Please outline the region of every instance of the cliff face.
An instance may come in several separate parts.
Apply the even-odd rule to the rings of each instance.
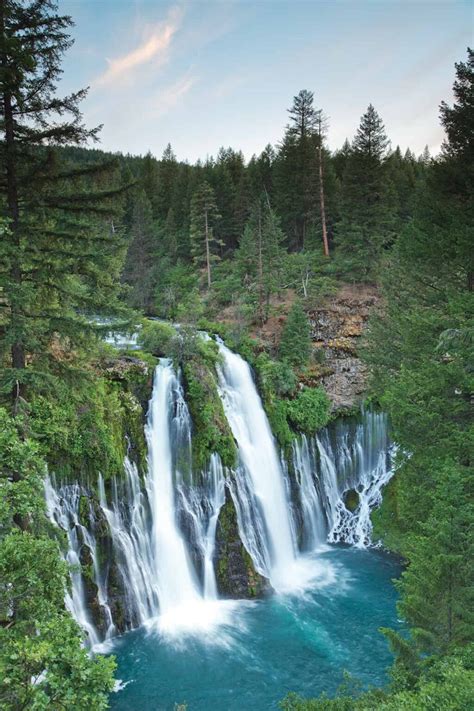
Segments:
[[[369,315],[380,303],[380,297],[375,287],[358,285],[354,286],[345,285],[333,296],[326,299],[318,308],[311,311],[309,315],[311,324],[312,336],[318,364],[314,369],[314,377],[325,389],[332,403],[332,412],[349,410],[358,405],[363,397],[367,384],[367,368],[358,355],[358,351]]]

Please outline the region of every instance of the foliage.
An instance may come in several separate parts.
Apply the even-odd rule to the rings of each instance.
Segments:
[[[211,285],[211,265],[216,262],[219,258],[216,252],[216,247],[220,246],[221,242],[216,236],[214,230],[215,225],[220,216],[218,212],[213,189],[208,182],[204,181],[195,192],[191,201],[190,226],[191,249],[194,263],[197,268],[205,266],[207,274],[207,285],[209,289]]]
[[[399,691],[394,692],[374,690],[356,696],[343,693],[330,700],[325,694],[317,699],[306,700],[295,694],[290,694],[280,705],[283,711],[374,711],[436,711],[440,709],[448,711],[463,711],[470,707],[474,692],[474,672],[469,664],[466,664],[461,656],[453,656],[437,661],[434,665],[427,666],[413,690]]]
[[[383,250],[393,243],[396,233],[394,215],[394,198],[388,174],[386,161],[388,141],[382,121],[372,105],[370,105],[363,116],[346,162],[342,181],[341,216],[338,228],[339,241],[348,272],[353,279],[365,279],[373,277],[373,268],[377,263]]]
[[[298,367],[302,367],[306,365],[310,357],[311,351],[311,339],[310,324],[308,319],[299,302],[295,302],[290,311],[287,318],[283,329],[279,346],[279,352],[280,358],[286,360],[292,365]]]
[[[173,340],[177,335],[176,329],[169,323],[154,321],[145,321],[139,335],[139,345],[145,350],[157,356],[169,356],[171,349]]]
[[[288,419],[292,426],[298,430],[306,433],[313,434],[319,429],[325,426],[329,420],[329,410],[330,402],[325,392],[322,388],[310,388],[304,387],[297,395],[294,399],[288,400],[286,406]]]
[[[60,58],[71,43],[67,32],[72,23],[71,17],[56,14],[57,2],[2,2],[0,33],[2,40],[2,69],[0,99],[0,130],[4,137],[0,144],[0,217],[8,221],[0,245],[0,274],[2,325],[0,352],[3,367],[0,376],[1,389],[14,393],[18,407],[28,384],[46,387],[54,375],[60,375],[74,367],[80,353],[89,346],[94,337],[94,328],[85,314],[126,312],[118,299],[121,293],[119,275],[125,251],[124,235],[113,223],[120,211],[121,176],[114,160],[78,166],[55,148],[65,144],[80,144],[97,137],[98,129],[87,130],[81,122],[80,103],[87,93],[80,91],[63,98],[56,96],[56,86],[61,75]]]
[[[192,446],[194,471],[201,471],[208,465],[211,454],[216,451],[220,456],[223,464],[230,467],[236,463],[236,446],[226,418],[224,414],[223,407],[217,391],[214,369],[201,358],[193,358],[184,363],[183,370],[185,378],[186,397],[193,423],[193,442]]]
[[[262,324],[267,321],[269,313],[270,297],[280,289],[282,260],[283,256],[281,247],[284,237],[275,214],[271,209],[263,196],[256,204],[246,225],[236,256],[238,273],[247,290],[247,300],[251,305],[255,320]]]
[[[4,409],[0,409],[1,434],[0,461],[0,707],[6,709],[21,708],[50,709],[79,708],[107,709],[107,694],[112,688],[114,663],[111,659],[91,658],[82,645],[80,630],[63,607],[67,581],[67,565],[61,558],[57,541],[48,536],[49,525],[45,515],[43,484],[46,466],[37,446],[30,438],[24,436],[24,420],[11,418]]]
[[[287,396],[292,395],[296,392],[297,380],[294,371],[286,361],[274,361],[265,353],[261,353],[257,358],[255,364],[258,371],[260,383],[265,392],[271,391],[278,396]]]

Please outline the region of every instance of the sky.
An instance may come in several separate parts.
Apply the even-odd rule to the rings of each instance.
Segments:
[[[329,119],[328,145],[334,150],[353,137],[365,108],[372,103],[382,118],[393,147],[410,148],[419,155],[426,144],[435,155],[444,139],[437,111],[442,100],[451,101],[455,62],[466,59],[466,48],[473,45],[474,3],[470,0],[186,0],[169,3],[159,0],[59,0],[59,12],[72,15],[74,44],[65,56],[59,91],[63,94],[89,85],[90,91],[82,106],[87,127],[103,124],[99,148],[142,155],[150,151],[159,158],[169,142],[179,159],[193,161],[215,155],[221,146],[242,150],[247,159],[261,152],[268,143],[277,144],[282,138],[292,100],[301,89],[313,90],[316,108],[322,108]]]

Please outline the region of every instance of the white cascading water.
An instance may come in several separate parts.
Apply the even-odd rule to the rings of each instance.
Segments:
[[[104,482],[99,474],[99,495],[100,505],[109,526],[110,534],[114,547],[115,559],[122,581],[125,595],[127,618],[134,625],[144,624],[149,618],[157,615],[159,610],[158,590],[154,573],[154,557],[149,532],[149,509],[146,497],[142,490],[137,466],[126,456],[124,464],[124,485],[119,492],[116,479],[111,484],[112,495],[110,505],[107,501]]]
[[[145,430],[148,446],[148,472],[143,486],[136,465],[126,456],[123,476],[110,482],[110,493],[108,499],[103,478],[98,474],[99,507],[107,526],[113,550],[113,559],[121,580],[125,627],[130,628],[145,624],[171,636],[180,632],[209,632],[217,623],[225,622],[230,607],[218,601],[213,561],[217,521],[220,509],[225,500],[225,478],[221,461],[217,454],[212,455],[209,468],[194,479],[191,469],[191,422],[182,387],[169,361],[163,360],[156,368],[152,395]],[[89,490],[75,483],[56,487],[51,479],[46,478],[45,489],[49,516],[54,523],[66,531],[68,538],[67,560],[73,567],[71,571],[72,594],[66,597],[67,607],[87,634],[91,646],[97,647],[116,633],[107,599],[107,578],[110,571],[110,560],[100,566],[94,531],[97,526],[96,514],[93,510]],[[95,626],[88,609],[84,582],[79,569],[82,544],[88,547],[92,563],[93,579],[106,628],[104,633]],[[80,497],[88,503],[89,530],[79,521]],[[191,554],[191,543],[198,552],[201,574],[195,569]],[[186,520],[190,534],[187,539],[178,525],[181,517]]]
[[[147,490],[152,514],[152,539],[159,604],[158,628],[163,632],[174,633],[183,630],[190,632],[211,630],[215,624],[224,619],[222,606],[217,603],[216,585],[212,561],[217,520],[220,508],[223,503],[223,473],[219,458],[214,455],[207,476],[207,486],[204,494],[193,486],[191,463],[191,421],[182,388],[170,361],[163,360],[157,368],[146,430],[149,456],[148,463]],[[189,552],[188,543],[178,525],[179,506],[193,521],[195,541],[202,554],[204,573],[203,585],[199,583]]]
[[[322,571],[310,570],[298,552],[297,538],[291,512],[291,503],[285,480],[285,474],[271,429],[249,367],[248,363],[219,341],[219,348],[223,363],[218,369],[219,392],[227,419],[238,445],[239,464],[231,489],[236,505],[241,536],[258,570],[268,577],[275,590],[285,592],[302,587]]]
[[[66,531],[68,540],[68,550],[64,558],[70,567],[71,583],[71,591],[66,593],[65,601],[66,607],[79,624],[86,632],[91,645],[97,645],[100,641],[100,633],[95,627],[89,611],[81,571],[81,549],[85,545],[91,558],[95,584],[97,588],[97,598],[103,614],[106,628],[103,638],[109,639],[116,633],[107,597],[107,591],[98,561],[96,543],[93,533],[79,522],[80,502],[85,493],[79,484],[67,485],[56,490],[53,480],[48,476],[44,482],[47,514],[52,523]],[[89,508],[89,521],[94,522],[94,512]]]
[[[117,634],[113,614],[120,614],[120,629],[129,629],[146,624],[166,634],[211,632],[217,624],[229,622],[230,603],[218,600],[214,564],[216,528],[227,485],[236,509],[240,537],[251,556],[257,571],[268,578],[276,591],[289,592],[327,581],[333,573],[309,554],[329,540],[364,547],[371,543],[370,510],[381,501],[381,490],[392,474],[386,415],[366,412],[357,426],[344,421],[312,438],[304,436],[294,440],[290,471],[280,456],[247,362],[219,342],[222,363],[218,368],[219,394],[239,451],[239,463],[234,472],[224,472],[219,456],[213,453],[207,471],[194,473],[191,464],[191,421],[180,380],[170,361],[162,360],[156,369],[145,432],[148,446],[148,471],[143,482],[135,464],[126,456],[123,475],[106,483],[98,475],[98,498],[89,487],[75,483],[56,486],[53,477],[44,482],[49,518],[68,533],[67,561],[71,564],[72,591],[65,600],[68,608],[86,632],[92,647]],[[84,560],[89,563],[99,609],[100,626],[95,624],[87,604],[91,592],[78,568]],[[345,495],[353,488],[359,501],[352,512],[346,507]],[[107,599],[112,575],[114,596]],[[293,497],[290,491],[290,478],[293,483]]]
[[[293,443],[293,464],[298,485],[303,523],[304,542],[308,549],[324,541],[335,543],[342,542],[362,548],[371,544],[372,525],[370,518],[370,511],[381,503],[381,491],[392,475],[392,448],[388,436],[387,416],[383,413],[367,412],[355,427],[347,423],[341,423],[337,427],[332,441],[327,430],[310,440],[304,436]],[[359,500],[353,512],[345,506],[345,495],[352,489]]]

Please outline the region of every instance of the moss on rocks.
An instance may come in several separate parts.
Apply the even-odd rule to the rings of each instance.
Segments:
[[[241,541],[238,529],[237,517],[233,501],[228,490],[226,490],[226,499],[219,515],[216,532],[216,558],[215,563],[216,577],[219,594],[227,598],[237,599],[242,598],[257,598],[262,596],[270,590],[270,582],[256,571],[251,557]]]
[[[199,359],[193,359],[184,364],[183,369],[186,398],[193,424],[193,470],[198,471],[204,469],[208,462],[212,453],[216,452],[220,456],[224,466],[231,467],[235,465],[237,457],[236,446],[218,394],[215,372],[209,364]]]
[[[358,493],[355,489],[351,489],[344,493],[344,504],[348,511],[353,512],[356,510],[360,502],[360,498]]]

